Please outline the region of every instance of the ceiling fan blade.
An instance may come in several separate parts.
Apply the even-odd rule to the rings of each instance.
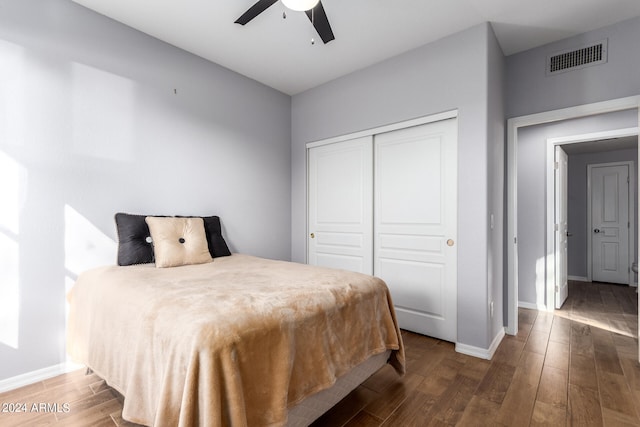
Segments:
[[[322,40],[325,44],[335,39],[334,35],[328,20],[326,13],[322,4],[320,1],[314,8],[305,12],[310,20],[313,24],[315,28]]]
[[[249,22],[261,13],[278,1],[279,0],[259,0],[252,6],[242,15],[234,22],[239,24],[244,25]]]

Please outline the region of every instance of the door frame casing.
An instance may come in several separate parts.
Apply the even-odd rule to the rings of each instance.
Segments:
[[[394,123],[347,134],[306,143],[306,149],[318,146],[335,143],[356,138],[371,136],[392,131],[420,125],[458,117],[458,110],[456,109],[421,117]]]
[[[640,119],[640,95],[621,98],[571,107],[507,119],[507,254],[507,323],[506,332],[511,335],[516,335],[518,331],[518,263],[517,231],[518,227],[517,220],[517,160],[518,132],[520,128],[572,119],[625,110],[636,110]]]
[[[628,266],[627,285],[631,286],[633,283],[632,275],[630,270],[632,263],[635,258],[635,247],[633,238],[635,226],[634,216],[635,214],[634,204],[635,184],[635,178],[633,162],[629,161],[621,161],[617,162],[612,162],[596,163],[587,165],[587,234],[588,238],[587,251],[587,279],[592,282],[593,270],[593,248],[592,244],[593,236],[591,232],[592,226],[592,197],[591,172],[594,167],[617,166],[626,165],[628,169],[629,184],[627,189],[628,205],[628,218],[629,222],[628,235]]]
[[[553,311],[555,307],[555,301],[556,273],[555,240],[555,222],[556,214],[555,191],[555,147],[558,145],[565,145],[638,135],[639,131],[638,127],[633,128],[627,128],[560,137],[551,138],[547,139],[546,184],[546,254],[545,264],[547,265],[545,282],[546,302],[545,307],[539,307],[549,311]],[[588,270],[588,280],[591,281],[591,268],[589,259]],[[588,256],[590,256],[590,244],[588,247]],[[632,228],[629,235],[633,235],[633,230]],[[630,218],[633,218],[633,213],[630,213]]]

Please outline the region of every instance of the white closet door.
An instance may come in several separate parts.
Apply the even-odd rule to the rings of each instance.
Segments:
[[[309,179],[308,220],[308,264],[349,270],[369,274],[373,272],[372,222],[373,224],[373,158],[372,137],[365,137],[342,142],[310,148],[308,152]]]
[[[457,119],[451,119],[382,134],[375,136],[374,255],[374,274],[384,279],[390,289],[401,328],[450,341],[455,343],[457,336],[457,276],[456,272],[457,188]]]

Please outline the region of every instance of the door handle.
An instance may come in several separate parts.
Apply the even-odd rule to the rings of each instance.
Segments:
[[[600,229],[597,228],[593,230],[595,234],[596,233],[600,233]]]
[[[315,238],[315,234],[314,233],[310,233],[310,238],[313,238],[311,239]]]
[[[567,237],[571,237],[573,234],[567,231],[566,234]]]

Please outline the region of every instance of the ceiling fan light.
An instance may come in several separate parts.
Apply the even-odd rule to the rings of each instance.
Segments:
[[[319,0],[282,0],[282,3],[288,8],[295,11],[306,11],[314,8],[319,2]]]

